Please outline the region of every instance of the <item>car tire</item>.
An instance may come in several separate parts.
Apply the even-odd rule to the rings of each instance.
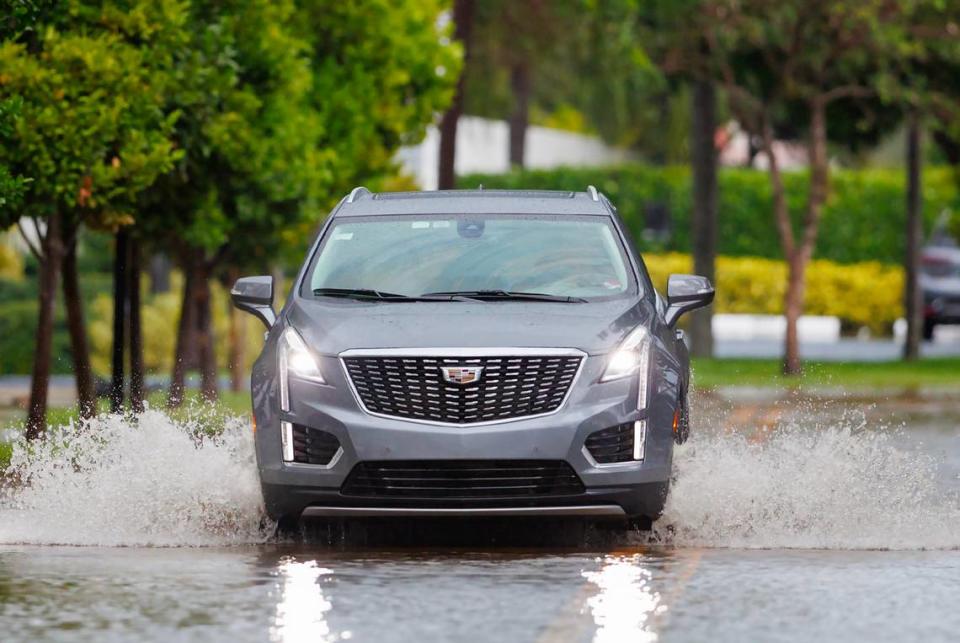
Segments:
[[[922,334],[923,340],[928,342],[933,340],[934,330],[936,324],[930,319],[925,319],[923,323]]]

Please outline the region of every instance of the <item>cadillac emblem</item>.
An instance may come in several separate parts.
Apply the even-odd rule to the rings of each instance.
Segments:
[[[465,385],[479,381],[483,368],[479,366],[462,366],[448,367],[442,366],[440,369],[443,375],[444,380],[452,384]]]

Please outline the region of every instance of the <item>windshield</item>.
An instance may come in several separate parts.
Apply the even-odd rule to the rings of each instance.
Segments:
[[[620,240],[608,218],[593,216],[457,215],[394,217],[386,216],[347,218],[336,221],[328,231],[304,282],[304,296],[355,290],[418,297],[434,293],[534,293],[579,300],[617,297],[636,290]]]

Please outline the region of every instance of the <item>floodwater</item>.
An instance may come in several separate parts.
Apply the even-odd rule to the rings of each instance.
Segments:
[[[0,640],[464,641],[855,641],[957,641],[960,623],[960,404],[956,398],[915,396],[877,401],[850,397],[806,398],[747,390],[697,399],[696,437],[676,452],[676,477],[665,513],[651,534],[614,534],[551,523],[549,533],[511,535],[500,525],[479,525],[445,539],[418,526],[382,524],[375,530],[339,530],[332,544],[315,534],[303,542],[277,542],[263,525],[248,428],[238,419],[219,440],[200,442],[196,425],[150,412],[134,426],[120,418],[101,419],[87,430],[66,429],[49,450],[14,456],[20,482],[0,500]]]

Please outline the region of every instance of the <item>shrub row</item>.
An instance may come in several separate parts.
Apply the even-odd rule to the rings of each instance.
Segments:
[[[903,270],[898,266],[889,266],[874,261],[849,264],[840,264],[825,260],[814,260],[808,268],[805,313],[813,315],[837,316],[847,328],[867,327],[876,333],[888,333],[894,321],[902,315]],[[717,262],[715,312],[727,313],[782,314],[787,268],[784,262],[765,258],[720,256]],[[648,254],[643,255],[651,278],[658,289],[665,294],[668,275],[675,273],[689,273],[692,269],[692,257],[680,253]]]
[[[686,167],[654,167],[636,163],[605,168],[566,168],[520,171],[499,175],[467,175],[458,180],[462,187],[514,188],[580,190],[591,184],[606,194],[618,208],[642,250],[690,252],[690,215],[692,199],[690,172]],[[870,261],[900,263],[904,247],[904,179],[902,171],[891,169],[839,170],[832,173],[830,196],[824,212],[815,257],[843,263]],[[765,172],[748,169],[726,168],[719,175],[719,252],[724,255],[781,258],[781,246],[771,213],[771,194],[768,176]],[[954,174],[947,168],[926,168],[923,177],[924,218],[928,232],[943,209],[960,212],[960,196]],[[672,221],[673,233],[665,243],[643,239],[644,212],[654,204],[666,205]],[[807,173],[797,172],[784,175],[789,203],[797,218],[801,215],[807,192]]]
[[[0,303],[0,374],[26,374],[31,372],[33,363],[37,322],[37,305],[35,300],[17,300]],[[55,318],[55,332],[53,337],[52,360],[52,371],[59,374],[70,373],[72,368],[72,357],[70,352],[68,335],[63,315],[61,311]]]

